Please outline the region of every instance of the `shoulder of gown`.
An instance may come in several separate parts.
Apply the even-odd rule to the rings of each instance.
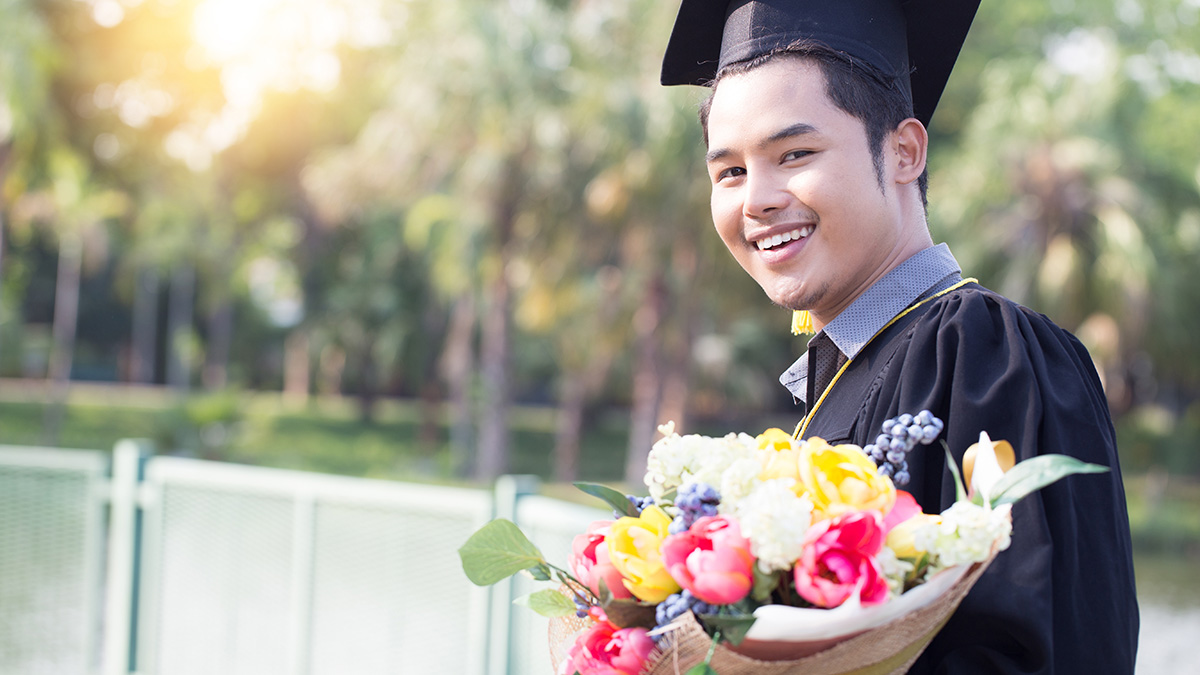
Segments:
[[[854,442],[870,443],[884,419],[928,408],[946,423],[943,436],[956,462],[981,433],[1011,442],[1019,461],[1039,454],[1062,453],[1111,468],[1110,473],[1072,476],[1024,499],[1015,509],[1012,547],[1000,555],[911,673],[1065,673],[1084,672],[1133,673],[1138,624],[1128,520],[1112,424],[1102,387],[1086,348],[1075,338],[1042,315],[974,284],[934,300],[904,330],[899,347],[878,368],[855,422]],[[927,512],[941,512],[954,501],[955,492],[940,443],[919,448],[910,454],[911,491]]]

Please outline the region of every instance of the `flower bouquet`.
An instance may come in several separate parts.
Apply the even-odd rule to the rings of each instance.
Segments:
[[[517,600],[551,619],[551,657],[559,675],[624,675],[682,673],[689,675],[888,673],[905,671],[937,633],[993,557],[1010,544],[1012,502],[1067,475],[1108,470],[1061,455],[1042,455],[1014,465],[1012,447],[983,433],[963,458],[968,490],[947,448],[947,462],[958,488],[958,500],[941,514],[924,514],[912,496],[896,487],[908,483],[907,453],[936,440],[944,424],[927,411],[888,420],[874,445],[831,445],[817,438],[801,441],[776,428],[759,435],[733,434],[719,438],[677,434],[670,423],[650,452],[645,480],[649,496],[628,496],[601,485],[575,484],[614,507],[614,520],[596,521],[575,538],[566,569],[551,565],[511,521],[496,519],[476,532],[459,551],[468,579],[486,586],[519,572],[560,584]]]

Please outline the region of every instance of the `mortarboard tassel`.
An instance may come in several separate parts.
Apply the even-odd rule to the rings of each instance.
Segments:
[[[813,326],[811,314],[806,310],[797,310],[793,312],[791,331],[793,335],[797,335],[812,334],[816,332]]]

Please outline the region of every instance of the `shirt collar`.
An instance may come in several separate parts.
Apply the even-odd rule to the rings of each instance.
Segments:
[[[945,243],[919,251],[889,272],[864,292],[810,340],[810,344],[823,334],[849,359],[855,358],[865,347],[872,337],[897,315],[917,300],[947,288],[961,280],[961,268]],[[780,381],[798,401],[806,401],[808,362],[807,352],[780,376]]]

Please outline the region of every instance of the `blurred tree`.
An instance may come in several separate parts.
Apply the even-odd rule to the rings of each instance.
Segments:
[[[74,354],[82,270],[85,258],[92,257],[94,267],[108,255],[107,221],[124,215],[128,209],[127,196],[121,192],[104,188],[91,180],[85,164],[74,154],[62,149],[51,158],[50,174],[51,184],[47,189],[23,194],[15,207],[15,221],[21,224],[41,224],[50,230],[57,241],[58,259],[51,347],[47,373],[51,386],[44,427],[44,440],[53,446],[57,441],[69,384]]]
[[[1118,414],[1155,398],[1141,366],[1149,352],[1156,363],[1173,365],[1154,373],[1154,378],[1196,392],[1199,361],[1187,347],[1198,325],[1195,313],[1176,304],[1181,282],[1196,287],[1195,265],[1184,263],[1188,230],[1200,208],[1195,159],[1178,150],[1200,138],[1200,126],[1178,112],[1195,109],[1200,72],[1195,8],[1170,2],[1029,5],[1014,18],[1006,8],[983,6],[968,52],[987,61],[972,88],[974,101],[968,112],[952,102],[945,112],[952,122],[961,119],[961,142],[933,159],[931,204],[936,227],[953,241],[965,269],[1011,297],[1046,312],[1087,341],[1104,375],[1110,402]]]

